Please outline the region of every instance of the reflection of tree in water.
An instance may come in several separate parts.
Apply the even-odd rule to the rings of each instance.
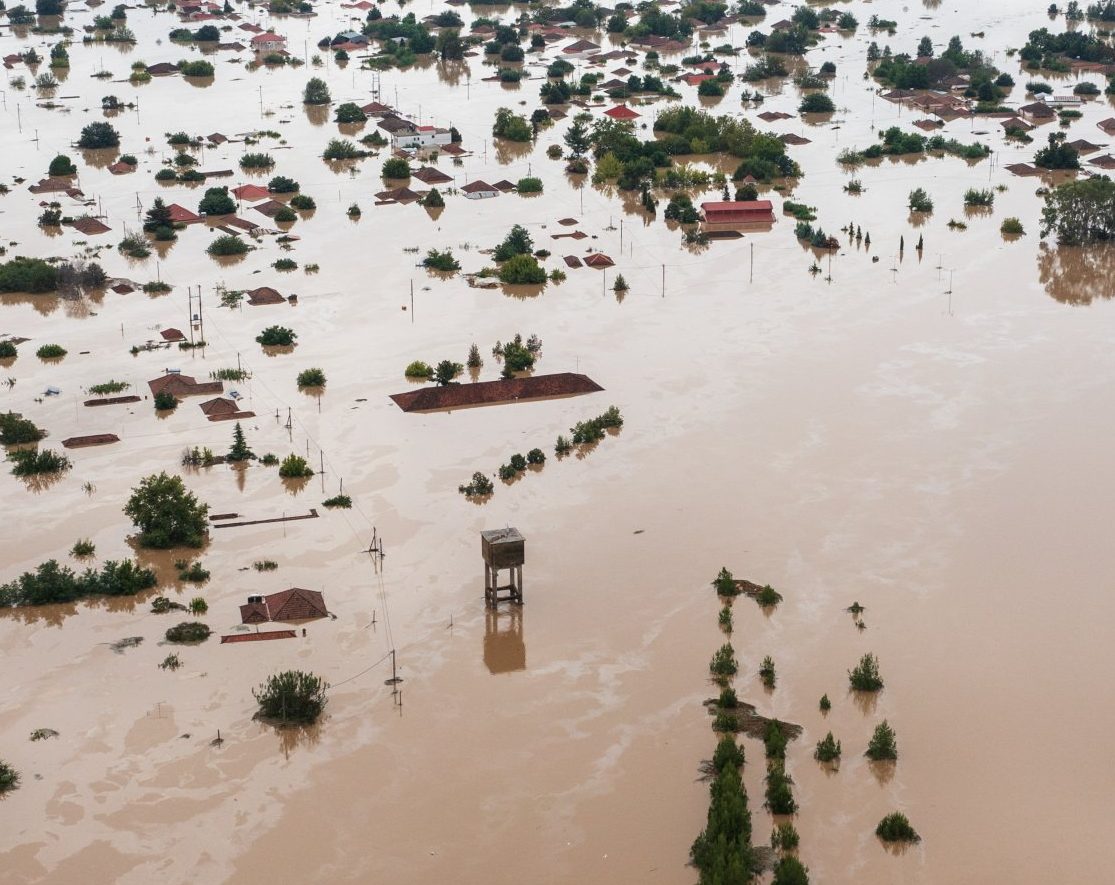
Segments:
[[[275,726],[275,731],[279,739],[279,748],[285,758],[289,758],[291,753],[300,747],[312,748],[320,741],[320,726],[315,724],[310,726],[292,725]]]
[[[1065,304],[1088,305],[1095,299],[1110,299],[1115,293],[1115,244],[1096,245],[1087,247],[1054,246],[1042,242],[1039,250],[1038,261],[1039,279],[1049,296]]]
[[[497,162],[502,165],[507,165],[530,154],[534,148],[534,142],[514,142],[498,138],[493,140],[493,145]]]
[[[450,86],[456,86],[460,84],[462,77],[468,78],[472,75],[469,66],[466,62],[450,60],[439,63],[437,69],[438,77],[439,81]]]

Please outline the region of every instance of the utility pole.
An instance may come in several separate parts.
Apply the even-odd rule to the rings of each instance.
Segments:
[[[410,309],[412,324],[414,323],[414,300],[413,283],[413,279],[410,282]]]
[[[396,653],[394,649],[391,650],[392,672],[392,677],[385,681],[386,685],[396,686],[404,680],[397,675],[396,662]]]
[[[661,284],[662,292],[662,296],[664,299],[665,291],[665,276],[666,278],[665,269],[665,265],[663,264],[661,265],[662,275],[662,280]]]
[[[750,268],[749,283],[753,281],[754,257],[754,241],[750,245]]]

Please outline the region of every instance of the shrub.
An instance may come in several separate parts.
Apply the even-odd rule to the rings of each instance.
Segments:
[[[898,758],[895,732],[884,719],[875,729],[871,738],[865,755],[873,761],[894,760]]]
[[[732,611],[730,606],[726,605],[721,608],[718,618],[719,626],[729,634],[733,631],[733,624]]]
[[[440,386],[445,386],[451,383],[463,370],[463,365],[449,360],[441,360],[434,369],[434,376],[433,380]]]
[[[470,484],[458,486],[458,492],[468,497],[479,497],[491,495],[494,490],[494,485],[490,478],[480,472],[474,472]]]
[[[755,596],[756,602],[763,607],[771,607],[775,606],[781,602],[783,597],[769,585],[765,585]]]
[[[351,509],[352,505],[352,500],[350,496],[342,494],[338,494],[323,501],[323,506],[330,509],[336,508],[341,509]]]
[[[323,152],[323,159],[328,160],[343,160],[360,159],[367,156],[367,152],[359,148],[351,141],[343,139],[333,139],[328,143],[326,148]]]
[[[271,453],[267,453],[259,458],[260,464],[266,466],[274,466],[280,463],[277,456]]]
[[[270,168],[275,165],[275,161],[269,154],[258,152],[250,152],[241,156],[239,163],[240,167],[244,169],[261,169]]]
[[[72,547],[70,552],[72,557],[79,558],[91,557],[95,552],[95,545],[90,539],[79,539]]]
[[[894,812],[884,817],[878,824],[875,832],[877,836],[885,842],[896,842],[915,843],[920,841],[920,836],[914,829],[905,815],[899,812]]]
[[[444,199],[440,193],[436,188],[432,188],[425,196],[422,201],[422,205],[427,208],[443,208],[445,204]]]
[[[50,163],[48,169],[48,175],[53,176],[69,176],[77,173],[77,168],[72,162],[68,156],[59,154]]]
[[[995,195],[993,190],[987,189],[978,189],[972,188],[967,190],[964,195],[964,203],[966,206],[983,207],[992,207]]]
[[[527,463],[533,465],[540,465],[544,463],[546,458],[545,454],[540,448],[533,448],[527,453],[526,460]]]
[[[289,272],[297,269],[298,265],[295,260],[288,258],[281,258],[272,263],[272,267],[276,270],[282,272]],[[275,217],[279,221],[293,220],[297,217],[291,210],[289,218],[279,218],[279,213]]]
[[[36,354],[39,358],[44,360],[53,359],[60,359],[67,354],[66,349],[59,345],[55,344],[47,344],[41,346],[37,349]]]
[[[384,162],[381,173],[381,177],[385,179],[410,179],[411,171],[408,163],[404,158],[392,157]]]
[[[825,93],[821,92],[816,92],[805,95],[798,108],[800,113],[830,113],[835,111],[835,105],[831,98]]]
[[[735,580],[732,574],[726,567],[722,567],[716,578],[712,583],[716,590],[718,595],[722,596],[733,597],[739,593]]]
[[[558,434],[555,444],[555,453],[559,458],[571,452],[573,447],[571,442],[563,435]]]
[[[200,615],[206,613],[208,610],[208,605],[205,599],[201,597],[194,597],[190,602],[188,608],[191,614],[195,615]]]
[[[130,383],[114,380],[107,382],[93,385],[88,388],[89,392],[96,395],[105,395],[122,392],[130,387]]]
[[[160,391],[153,396],[153,405],[156,410],[171,410],[177,407],[178,401],[174,395],[166,391]]]
[[[18,353],[17,347],[12,341],[5,340],[0,342],[0,359],[13,359],[17,357]]]
[[[17,789],[20,783],[20,776],[19,772],[6,762],[0,760],[0,795],[8,792]]]
[[[326,383],[326,377],[324,371],[319,368],[310,368],[299,373],[297,377],[297,384],[299,388],[310,387],[324,387]]]
[[[158,665],[160,669],[175,671],[181,667],[181,662],[178,654],[170,654]]]
[[[764,735],[764,749],[766,757],[771,760],[784,760],[789,739],[777,720],[773,720],[767,723]]]
[[[933,211],[933,203],[925,190],[919,187],[911,191],[908,198],[908,206],[911,211],[918,212],[929,213]]]
[[[777,851],[792,851],[798,848],[800,841],[800,837],[792,823],[787,822],[776,826],[771,835],[771,847]]]
[[[328,684],[316,675],[301,671],[284,671],[270,677],[252,692],[259,706],[259,716],[267,720],[311,724],[319,718],[325,706]]]
[[[195,583],[203,583],[209,580],[210,576],[210,572],[201,565],[200,562],[195,562],[183,565],[180,569],[178,577],[180,581]]]
[[[199,643],[206,640],[212,632],[208,626],[200,622],[187,622],[179,623],[166,631],[165,637],[168,642],[180,644],[191,643]]]
[[[316,209],[316,203],[311,196],[303,194],[296,194],[289,200],[289,205],[294,209],[301,211],[310,211]]]
[[[194,61],[185,61],[179,62],[178,67],[181,74],[186,77],[195,77],[204,78],[213,77],[215,73],[214,67],[210,62],[203,60],[196,60]]]
[[[547,278],[545,270],[539,265],[534,257],[530,255],[514,255],[501,265],[499,271],[499,278],[502,283],[509,284],[544,284]]]
[[[263,346],[293,346],[297,337],[297,333],[290,329],[282,326],[273,325],[266,328],[254,339]]]
[[[118,245],[119,251],[130,257],[138,259],[147,258],[150,254],[150,250],[148,242],[146,238],[139,234],[127,234]]]
[[[120,143],[119,133],[109,124],[105,122],[95,122],[87,125],[82,129],[78,142],[78,147],[86,149],[97,149],[118,147]]]
[[[766,776],[766,804],[771,813],[777,815],[789,815],[795,813],[797,806],[792,794],[792,780],[781,763],[777,762],[771,765]]]
[[[295,211],[288,206],[283,206],[272,216],[275,221],[279,223],[288,223],[296,221],[298,217]],[[281,259],[274,264],[281,262],[288,266],[286,269],[293,269],[297,267],[297,262],[291,259]]]
[[[774,875],[770,885],[809,885],[808,870],[796,856],[787,855],[780,858],[774,865]]]
[[[7,460],[12,463],[11,473],[16,476],[24,477],[45,474],[57,474],[70,469],[72,465],[68,458],[49,449],[39,450],[12,450],[7,453]]]
[[[39,293],[53,291],[56,287],[58,271],[54,266],[40,259],[28,258],[18,256],[11,260],[0,264],[0,292],[20,292]]]
[[[259,572],[264,572],[276,570],[278,568],[278,564],[272,560],[261,560],[253,562],[253,568]]]
[[[430,249],[427,253],[423,263],[426,268],[433,270],[445,272],[453,272],[460,269],[460,265],[449,249],[442,251],[434,249]]]
[[[823,762],[830,762],[839,759],[841,755],[841,746],[840,741],[836,740],[830,730],[822,740],[817,743],[814,754],[814,758]]]
[[[208,254],[215,257],[236,256],[246,254],[250,247],[240,237],[230,234],[216,237],[209,245],[206,250]]]
[[[279,476],[283,478],[307,478],[313,476],[314,472],[303,457],[292,454],[282,460],[279,469]]]
[[[298,182],[286,176],[275,176],[268,182],[268,191],[272,193],[277,193],[281,194],[298,192],[300,186]]]
[[[430,381],[434,376],[434,369],[425,362],[416,360],[408,364],[404,372],[405,376],[409,378],[422,378]]]
[[[83,597],[102,595],[115,596],[134,595],[157,584],[157,577],[152,570],[139,567],[131,560],[106,562],[99,573],[91,568],[79,575],[51,559],[38,566],[35,572],[27,572],[8,584],[0,585],[0,607],[32,606],[70,602]]]
[[[1025,233],[1024,228],[1020,220],[1016,217],[1008,217],[1003,220],[1000,230],[1002,234],[1011,235],[1022,235]]]
[[[878,661],[872,653],[866,653],[856,667],[848,672],[849,680],[852,689],[859,691],[875,692],[880,690],[885,686],[879,671]]]
[[[520,179],[516,186],[518,193],[524,194],[543,193],[543,183],[541,179],[536,177],[526,177]]]
[[[761,663],[758,673],[763,684],[766,688],[774,688],[776,681],[775,665],[771,656],[766,656]]]
[[[710,662],[710,671],[714,676],[722,680],[735,675],[738,671],[738,663],[735,657],[733,648],[730,643],[725,643],[714,654]]]
[[[200,214],[213,215],[222,215],[234,213],[236,209],[236,202],[229,193],[226,185],[207,189],[199,204],[198,210]]]
[[[161,472],[144,478],[134,490],[124,508],[124,512],[140,532],[139,539],[141,546],[162,549],[179,546],[200,547],[207,533],[208,505],[200,502],[193,493],[187,491],[181,478]]]
[[[827,693],[822,695],[819,704],[819,708],[822,713],[827,713],[831,708],[831,702],[828,697]]]

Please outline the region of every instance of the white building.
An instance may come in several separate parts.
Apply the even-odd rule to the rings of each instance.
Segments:
[[[401,129],[392,133],[392,144],[395,149],[413,149],[434,147],[447,145],[452,142],[450,130],[431,126],[414,126],[407,129]]]

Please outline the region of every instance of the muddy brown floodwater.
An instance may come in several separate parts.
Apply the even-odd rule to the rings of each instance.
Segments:
[[[711,581],[721,564],[786,596],[769,617],[746,598],[736,602],[737,691],[763,713],[802,723],[806,733],[789,748],[803,858],[817,883],[1106,882],[1115,861],[1110,687],[1115,606],[1109,556],[1115,480],[1115,315],[1111,252],[1039,248],[1039,179],[1013,177],[1004,167],[1031,160],[1050,124],[1026,148],[1005,143],[996,120],[953,120],[941,132],[994,148],[979,164],[943,157],[841,170],[834,155],[921,115],[877,98],[863,75],[870,14],[899,21],[897,34],[874,36],[900,52],[957,34],[1015,77],[1014,105],[1029,77],[1006,51],[1049,22],[1042,2],[904,3],[841,3],[862,22],[857,35],[826,35],[807,62],[836,61],[836,116],[818,126],[789,118],[768,128],[812,139],[790,151],[807,173],[793,191],[831,232],[852,221],[872,234],[872,252],[846,246],[814,276],[777,203],[774,229],[691,253],[660,219],[650,223],[620,194],[570,181],[546,152],[569,123],[543,131],[534,150],[492,145],[490,122],[497,106],[536,108],[541,66],[515,90],[487,82],[480,58],[373,76],[353,62],[320,68],[336,101],[381,99],[424,122],[458,126],[470,156],[437,164],[456,181],[543,178],[545,197],[450,198],[435,220],[417,205],[374,206],[383,155],[335,169],[318,159],[338,126],[299,104],[311,67],[250,71],[220,51],[211,84],[162,77],[137,87],[124,82],[132,61],[174,61],[195,54],[165,39],[178,18],[139,7],[128,12],[137,47],[75,46],[53,110],[10,83],[25,67],[5,70],[0,234],[10,255],[72,256],[87,239],[111,276],[172,282],[168,296],[113,293],[71,302],[44,295],[0,296],[0,333],[31,339],[3,372],[0,408],[21,411],[60,439],[115,432],[121,443],[71,451],[74,469],[44,490],[1,475],[0,579],[7,580],[90,537],[101,560],[135,555],[121,507],[140,476],[177,467],[185,446],[228,447],[232,426],[205,421],[195,398],[157,419],[149,402],[85,409],[85,387],[115,377],[147,397],[146,381],[173,367],[196,376],[242,364],[247,439],[257,453],[302,454],[325,474],[293,488],[261,465],[188,470],[185,481],[214,511],[256,520],[320,510],[320,519],[215,530],[206,549],[208,624],[229,634],[247,595],[298,586],[321,590],[335,619],[313,622],[293,640],[182,648],[180,671],[160,671],[169,616],[148,613],[156,592],[186,601],[198,591],[176,583],[175,554],[138,553],[166,583],[139,598],[4,612],[1,619],[0,757],[22,772],[23,785],[0,802],[0,883],[693,883],[687,849],[704,824],[708,791],[697,770],[716,742],[705,709],[708,657],[721,642]],[[219,264],[203,254],[210,232],[190,226],[170,248],[134,263],[113,248],[156,194],[195,210],[203,189],[154,183],[168,131],[235,134],[260,128],[283,133],[263,145],[318,203],[289,254],[268,237],[243,260]],[[544,339],[539,371],[582,371],[606,389],[590,396],[436,414],[404,414],[390,401],[410,360],[463,359],[474,341],[486,358],[481,379],[498,377],[491,346],[519,332]],[[451,247],[468,272],[516,221],[559,258],[597,248],[617,261],[607,275],[586,268],[528,298],[429,275],[415,265],[427,249]],[[627,423],[583,457],[553,459],[477,507],[455,492],[474,470],[488,471],[615,403]],[[40,198],[26,192],[58,150],[70,152],[111,233],[45,237],[36,226]],[[288,667],[312,670],[332,683],[325,720],[311,730],[281,732],[253,721],[252,686]],[[484,612],[479,530],[514,524],[528,539],[523,610]],[[111,118],[139,171],[114,177],[103,158],[67,149],[107,93],[138,105]],[[364,14],[330,2],[308,21],[240,12],[285,34],[296,56]],[[189,330],[188,285],[202,288],[207,348],[128,353],[169,325]],[[866,650],[879,655],[887,688],[868,708],[846,695],[846,672]],[[901,758],[893,770],[874,770],[861,755],[874,724],[885,716],[897,730]],[[760,742],[744,740],[756,844],[768,840]],[[903,809],[924,841],[897,855],[872,835],[879,818]],[[297,293],[298,305],[219,307],[216,285]],[[1002,186],[993,211],[954,231],[965,188]],[[1089,102],[1068,133],[1110,146],[1095,124],[1114,112],[1103,97]],[[813,744],[831,728],[845,748],[840,771],[828,774],[811,758]],[[253,338],[276,322],[298,331],[294,352],[265,355]],[[234,169],[246,145],[235,141],[200,155],[199,169]],[[937,210],[916,228],[904,208],[911,187],[929,190]],[[46,56],[51,38],[0,30],[3,55],[31,45]],[[298,392],[295,376],[319,365],[329,381],[319,398]],[[761,107],[795,114],[800,92],[787,81]],[[777,660],[778,688],[764,693],[755,671],[767,653]],[[550,240],[568,215],[595,240]],[[403,681],[400,704],[384,684],[393,647]],[[59,364],[40,363],[33,349],[53,341],[70,351]],[[320,273],[276,273],[269,264],[286,254]],[[1004,216],[1021,218],[1027,235],[1009,243],[998,232]],[[342,481],[353,511],[322,510]],[[740,114],[738,84],[710,110]],[[867,607],[863,633],[842,610],[856,599]],[[79,30],[95,13],[73,5],[65,20]],[[374,529],[386,544],[381,563],[365,554]],[[622,300],[609,290],[618,272],[632,287]],[[733,25],[724,41],[742,45],[750,26]],[[29,732],[46,726],[61,736],[32,744]],[[246,568],[264,557],[280,563],[273,573]],[[863,180],[862,196],[842,191],[849,176]],[[144,642],[116,652],[110,644],[133,635]],[[822,719],[816,701],[827,691],[834,709]],[[790,12],[774,6],[762,28]]]

